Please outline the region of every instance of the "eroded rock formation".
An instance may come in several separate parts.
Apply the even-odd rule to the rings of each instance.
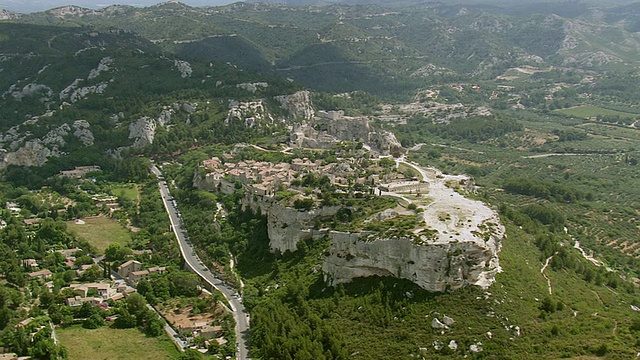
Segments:
[[[227,125],[235,121],[242,121],[246,127],[252,127],[260,125],[262,123],[266,122],[270,124],[274,122],[273,117],[266,110],[266,106],[262,100],[247,102],[240,102],[232,100],[229,104],[229,111],[225,120],[225,124]]]
[[[315,112],[311,104],[309,91],[300,91],[290,95],[284,95],[275,97],[276,100],[280,102],[282,108],[287,110],[292,117],[299,119],[310,120],[314,116]]]
[[[486,242],[480,239],[471,239],[465,242],[452,242],[429,244],[417,244],[412,239],[404,237],[396,238],[378,238],[376,234],[368,233],[351,233],[329,232],[330,242],[329,254],[323,265],[325,280],[332,285],[348,282],[355,278],[376,275],[408,279],[424,289],[439,292],[454,290],[467,285],[475,285],[487,287],[494,281],[495,274],[500,270],[498,256],[502,234],[498,233],[494,235]]]
[[[291,146],[312,148],[329,149],[336,143],[342,141],[350,141],[361,142],[384,154],[399,154],[404,152],[402,146],[391,131],[377,129],[370,125],[370,120],[366,117],[353,117],[345,116],[342,111],[320,111],[311,120],[294,127],[290,135]]]
[[[137,121],[130,124],[129,127],[129,139],[135,139],[133,147],[143,147],[152,144],[155,136],[155,132],[157,124],[155,120],[149,117],[140,117]]]

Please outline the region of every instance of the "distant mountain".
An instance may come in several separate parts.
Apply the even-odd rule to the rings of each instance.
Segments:
[[[319,6],[340,3],[343,1],[339,0],[332,1],[330,0],[247,0],[243,2],[251,4],[275,4],[293,6],[311,6],[309,5]]]
[[[16,13],[2,9],[0,9],[0,20],[6,20],[17,19],[20,15]]]
[[[350,5],[329,1],[312,1],[316,6],[303,6],[310,1],[288,0],[284,3],[272,4],[241,2],[221,7],[198,8],[174,1],[143,8],[112,6],[98,10],[68,6],[23,16],[12,21],[44,25],[87,26],[103,31],[116,28],[140,35],[165,51],[186,59],[233,65],[239,68],[293,79],[312,89],[334,92],[350,91],[358,89],[383,94],[409,93],[427,83],[465,78],[493,78],[512,67],[522,65],[574,67],[588,69],[628,67],[633,70],[640,59],[639,40],[635,35],[640,26],[640,18],[635,15],[636,5],[595,8],[578,1],[557,3],[536,2],[507,7],[478,4],[454,5],[416,0],[390,1],[347,0],[357,4]]]
[[[39,12],[58,7],[73,5],[92,9],[96,9],[118,4],[126,5],[130,5],[138,7],[151,6],[163,2],[158,0],[144,0],[126,1],[109,0],[105,1],[87,0],[22,0],[18,1],[12,0],[0,0],[0,7],[18,13],[26,13]],[[216,6],[225,5],[234,2],[233,0],[185,0],[183,1],[191,6]]]

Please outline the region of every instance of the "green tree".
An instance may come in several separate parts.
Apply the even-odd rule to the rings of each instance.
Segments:
[[[145,310],[147,309],[146,305],[146,301],[144,297],[137,293],[133,293],[126,298],[126,308],[128,312],[137,316]]]
[[[136,326],[137,322],[135,316],[130,313],[126,308],[122,308],[118,310],[118,315],[113,325],[117,328],[122,329],[132,328]]]
[[[128,248],[123,247],[118,243],[111,243],[105,250],[105,261],[110,262],[119,261],[123,261],[127,255],[129,255],[133,252]]]
[[[102,326],[104,326],[105,322],[103,318],[100,314],[94,313],[88,318],[84,320],[82,326],[87,329],[96,329]]]

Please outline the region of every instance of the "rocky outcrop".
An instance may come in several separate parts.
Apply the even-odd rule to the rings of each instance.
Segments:
[[[321,132],[315,129],[309,123],[304,123],[297,126],[295,126],[290,134],[290,144],[294,147],[321,149],[329,149],[339,142],[337,139],[325,132]]]
[[[483,227],[493,225],[483,234],[470,235],[465,239],[458,237],[451,241],[447,239],[429,242],[418,242],[414,237],[380,237],[379,233],[371,232],[347,233],[315,228],[316,219],[332,217],[340,210],[339,206],[316,209],[307,212],[294,209],[275,202],[272,198],[248,195],[243,201],[243,206],[255,212],[259,211],[267,216],[267,226],[271,252],[281,253],[297,250],[300,241],[328,236],[331,243],[322,267],[326,282],[332,285],[349,282],[355,278],[375,275],[382,276],[390,276],[409,280],[426,290],[437,292],[451,291],[465,286],[474,285],[486,288],[494,282],[495,276],[500,270],[498,255],[504,235],[504,227],[490,222],[498,220],[493,218],[486,220]],[[450,326],[454,321],[447,318],[445,324]],[[225,189],[233,191],[232,183]],[[391,216],[390,212],[384,217]]]
[[[102,59],[101,60],[98,65],[97,68],[91,70],[87,78],[89,80],[93,79],[97,77],[102,73],[110,70],[110,66],[113,62],[113,59],[110,57],[106,57]]]
[[[90,129],[90,124],[85,120],[76,120],[72,126],[74,130],[73,135],[81,141],[84,146],[92,146],[94,143],[94,136]]]
[[[410,76],[413,77],[429,77],[433,76],[452,75],[457,74],[453,70],[435,65],[430,63],[414,71]]]
[[[266,88],[269,86],[268,83],[264,82],[258,82],[254,83],[245,83],[237,84],[236,87],[242,89],[246,90],[252,93],[255,93],[258,89],[259,88]]]
[[[175,60],[174,65],[181,74],[181,77],[184,78],[191,77],[193,71],[192,70],[190,63],[189,63],[185,61]]]
[[[33,134],[28,131],[20,131],[21,126],[28,125],[32,126],[36,124],[43,118],[51,117],[55,112],[50,110],[41,115],[33,117],[20,125],[16,125],[0,135],[0,171],[9,165],[26,166],[41,166],[45,164],[50,157],[58,157],[64,155],[61,149],[67,144],[67,137],[70,135],[71,127],[65,123],[51,130],[41,138],[33,138]]]
[[[32,97],[39,96],[41,102],[49,101],[53,94],[52,89],[46,85],[34,83],[26,84],[21,90],[17,84],[12,85],[4,94],[3,92],[3,97],[12,96],[15,100],[20,101],[26,97]]]
[[[4,9],[0,9],[0,20],[7,20],[18,19],[22,16],[19,14],[8,11]]]
[[[159,125],[162,126],[164,126],[172,122],[171,121],[172,114],[170,110],[165,109],[163,110],[162,110],[157,120]]]
[[[155,136],[155,132],[157,124],[155,120],[149,117],[142,117],[137,120],[129,125],[129,139],[135,139],[133,147],[143,147],[152,144]]]
[[[411,238],[378,238],[375,234],[365,233],[344,233],[331,231],[329,234],[331,242],[329,254],[323,265],[325,280],[332,285],[348,282],[355,278],[375,275],[382,276],[391,276],[410,280],[422,288],[430,291],[439,292],[453,290],[469,285],[477,285],[487,288],[494,280],[494,276],[500,269],[498,263],[498,255],[501,239],[498,235],[486,241],[475,239],[465,242],[458,242],[427,244],[418,244]]]
[[[68,136],[71,129],[69,125],[65,123],[55,129],[50,130],[47,134],[42,140],[43,144],[51,148],[55,153],[59,147],[63,147],[66,143],[64,137]]]
[[[307,239],[315,239],[324,236],[326,232],[314,229],[315,219],[334,216],[340,208],[339,206],[329,207],[324,207],[307,211],[302,211],[287,207],[277,203],[273,203],[266,213],[270,248],[272,252],[276,252],[283,253],[287,251],[296,251],[298,242]]]
[[[280,103],[282,108],[287,110],[291,116],[297,119],[310,120],[314,117],[315,111],[311,104],[310,95],[309,91],[300,91],[290,95],[285,95],[274,97]]]
[[[52,15],[57,17],[76,16],[82,17],[88,15],[96,15],[100,13],[95,10],[73,5],[66,5],[68,6],[63,6],[48,10],[46,12]]]
[[[376,129],[370,125],[370,120],[366,117],[351,117],[345,116],[343,111],[319,111],[315,117],[310,121],[294,127],[290,135],[291,146],[326,149],[330,148],[336,143],[342,141],[350,141],[361,142],[384,154],[399,154],[405,151],[393,133],[389,131]]]
[[[272,116],[266,110],[265,104],[262,100],[247,102],[239,102],[232,99],[229,104],[229,111],[225,120],[225,125],[229,125],[231,122],[238,121],[242,121],[246,127],[252,127],[257,126],[266,122],[267,123],[271,124],[275,121]]]
[[[390,131],[384,130],[378,130],[369,134],[369,139],[367,143],[369,145],[373,148],[378,150],[384,154],[391,154],[398,155],[404,152],[404,150],[401,144],[397,139],[394,133]]]
[[[84,87],[79,87],[79,84],[85,80],[81,79],[76,79],[74,82],[61,91],[59,95],[61,100],[67,99],[73,103],[85,98],[91,94],[101,94],[105,91],[108,86],[109,82],[102,82],[98,84]]]
[[[183,108],[181,109],[189,114],[193,114],[196,110],[198,105],[197,103],[183,103],[181,108]]]
[[[469,179],[463,176],[443,175],[435,169],[415,168],[423,178],[421,183],[427,194],[429,201],[416,205],[422,210],[415,215],[420,221],[416,228],[401,234],[393,230],[378,232],[365,231],[349,233],[317,228],[318,224],[335,216],[341,208],[340,206],[316,208],[309,211],[302,211],[283,205],[268,195],[260,195],[247,184],[242,201],[243,209],[266,215],[269,245],[272,252],[279,253],[298,250],[299,241],[312,240],[325,236],[330,240],[322,268],[326,282],[332,285],[349,282],[358,277],[376,276],[388,276],[410,280],[424,289],[435,292],[451,291],[465,286],[476,285],[485,288],[491,285],[500,269],[498,256],[504,234],[504,229],[496,212],[480,202],[466,198],[450,187],[460,188],[468,183]],[[193,184],[200,189],[207,189],[229,194],[236,191],[235,184],[216,172],[196,172]],[[382,195],[398,197],[410,202],[401,194],[403,183],[398,186],[382,185],[377,190]],[[395,210],[389,209],[373,216],[365,221],[389,221],[401,215]],[[452,326],[453,319],[444,317],[444,326]]]
[[[0,169],[4,169],[7,165],[28,166],[41,166],[45,164],[49,157],[53,156],[52,151],[44,145],[40,139],[28,140],[22,147],[20,147],[16,152],[6,153],[2,156],[2,161],[0,164]]]
[[[257,213],[265,214],[267,218],[267,228],[270,250],[275,253],[293,252],[297,250],[298,243],[306,239],[316,239],[326,235],[328,230],[315,229],[315,223],[317,219],[331,217],[335,215],[341,207],[337,206],[328,206],[306,211],[297,210],[279,203],[270,197],[251,194],[249,191],[245,191],[246,196],[242,199],[242,208]],[[229,195],[235,191],[234,184],[222,178],[215,178],[197,173],[194,177],[194,186],[202,190],[216,191]]]

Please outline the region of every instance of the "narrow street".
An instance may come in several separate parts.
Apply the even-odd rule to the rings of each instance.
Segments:
[[[228,285],[222,280],[217,278],[203,263],[198,257],[194,249],[188,240],[188,234],[182,222],[181,216],[177,209],[177,205],[170,194],[169,188],[163,178],[161,171],[154,165],[151,168],[152,173],[158,177],[158,182],[160,193],[171,223],[171,227],[178,241],[179,247],[186,264],[190,269],[204,280],[209,285],[222,293],[230,305],[234,319],[236,324],[235,329],[237,345],[237,349],[236,358],[241,360],[248,359],[248,340],[249,316],[242,302],[242,299],[236,289]]]

